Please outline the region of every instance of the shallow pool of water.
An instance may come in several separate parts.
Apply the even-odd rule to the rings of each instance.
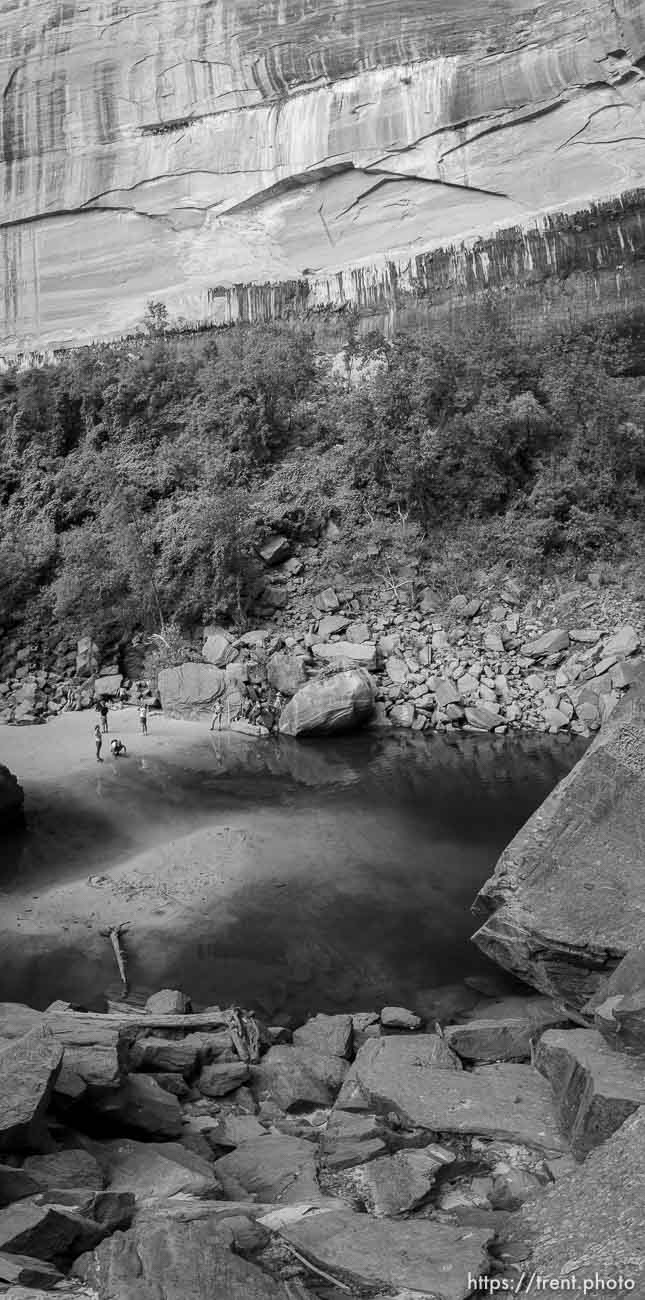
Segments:
[[[210,737],[174,759],[145,758],[107,770],[64,799],[47,787],[30,791],[28,831],[11,839],[3,880],[5,898],[27,882],[37,898],[54,885],[111,871],[145,851],[154,871],[155,855],[173,870],[173,893],[126,940],[132,986],[143,993],[162,986],[182,986],[197,1002],[242,1003],[272,1017],[423,1001],[424,991],[493,969],[469,939],[475,927],[470,905],[504,846],[582,753],[583,743],[547,737],[450,737],[367,732],[348,738],[306,744],[284,740],[256,744],[228,735]],[[87,945],[28,938],[0,974],[0,996],[45,1005],[55,996],[87,1001],[116,980],[110,946],[95,935]],[[174,924],[160,918],[175,899]]]

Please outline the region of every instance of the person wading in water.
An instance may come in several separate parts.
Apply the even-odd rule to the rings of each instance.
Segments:
[[[103,699],[99,702],[98,709],[101,720],[101,728],[103,733],[107,733],[109,729],[108,726],[108,703]]]
[[[147,704],[142,701],[141,700],[139,708],[139,717],[141,732],[143,735],[147,735],[147,720],[148,708]]]
[[[102,742],[102,736],[99,724],[97,723],[94,728],[94,732],[96,751],[96,756],[97,762],[104,762],[101,756]]]

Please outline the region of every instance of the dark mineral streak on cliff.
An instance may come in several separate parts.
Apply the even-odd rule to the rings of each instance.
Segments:
[[[136,327],[151,296],[188,321],[217,323],[355,305],[363,311],[395,311],[420,297],[431,310],[445,310],[487,287],[519,290],[520,316],[540,318],[540,286],[563,283],[580,312],[610,301],[623,306],[642,288],[642,186],[645,182],[644,112],[645,0],[547,0],[538,7],[523,0],[404,0],[394,8],[387,0],[267,0],[261,7],[253,0],[126,0],[116,3],[39,0],[39,5],[5,5],[0,13],[0,182],[3,198],[0,270],[0,352],[9,353],[117,337]],[[625,195],[617,213],[603,205],[608,196]]]

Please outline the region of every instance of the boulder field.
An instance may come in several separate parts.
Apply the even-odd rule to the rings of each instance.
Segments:
[[[582,1028],[548,998],[537,995],[482,1000],[459,1016],[426,1025],[418,1014],[400,1006],[340,1015],[318,1014],[294,1029],[266,1024],[238,1008],[196,1008],[178,990],[162,990],[143,1006],[110,1002],[106,1012],[82,1012],[58,1002],[42,1013],[21,1005],[0,1004],[0,1093],[11,1102],[0,1110],[0,1289],[11,1300],[35,1300],[46,1294],[95,1300],[312,1300],[316,1297],[414,1295],[415,1300],[462,1300],[476,1293],[476,1278],[516,1288],[533,1267],[556,1279],[572,1269],[564,1225],[579,1238],[579,1256],[590,1238],[589,1270],[601,1258],[605,1278],[622,1271],[636,1286],[645,1279],[642,1239],[645,1089],[644,1059],[618,1051],[596,1028]],[[597,1181],[615,1184],[622,1169],[631,1193],[618,1227]]]
[[[258,720],[266,730],[247,732],[261,739],[274,720],[271,702],[278,691],[286,707],[281,728],[288,735],[320,735],[365,724],[418,731],[507,733],[520,730],[586,737],[595,734],[643,669],[641,609],[626,589],[593,587],[591,577],[562,592],[545,584],[535,593],[505,575],[483,575],[470,592],[449,597],[431,587],[416,561],[397,569],[389,588],[366,583],[323,585],[316,547],[303,547],[281,534],[271,534],[259,554],[265,569],[256,604],[258,626],[245,630],[209,625],[196,630],[183,661],[158,671],[158,684],[165,711],[178,718],[207,719],[220,704],[224,728],[235,720],[245,696],[255,695],[263,706]],[[102,694],[113,695],[123,681],[146,678],[145,646],[124,641],[99,648],[90,637],[57,639],[54,630],[48,642],[21,644],[18,636],[0,641],[0,722],[22,725],[44,722],[65,710],[87,708]]]

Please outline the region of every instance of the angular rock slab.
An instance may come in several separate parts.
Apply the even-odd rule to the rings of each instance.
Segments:
[[[63,1275],[52,1265],[28,1256],[0,1252],[0,1283],[7,1284],[14,1283],[22,1287],[29,1288],[41,1286],[43,1290],[50,1290],[63,1280]]]
[[[194,1197],[209,1197],[215,1194],[219,1187],[212,1165],[177,1142],[154,1143],[123,1139],[92,1144],[92,1150],[104,1173],[111,1192],[132,1192],[137,1201],[181,1195],[190,1195]]]
[[[293,1044],[341,1058],[349,1058],[351,1054],[353,1034],[352,1016],[348,1015],[330,1015],[320,1014],[310,1019],[293,1033]]]
[[[104,1186],[104,1177],[100,1166],[94,1157],[85,1149],[69,1149],[45,1155],[31,1156],[24,1161],[23,1171],[44,1187],[57,1189],[76,1188],[102,1190]]]
[[[337,1099],[336,1109],[342,1111],[361,1111],[369,1109],[373,1100],[372,1085],[375,1080],[393,1080],[399,1070],[403,1073],[419,1069],[445,1069],[457,1072],[462,1069],[461,1062],[439,1035],[427,1035],[415,1034],[414,1038],[400,1037],[387,1037],[376,1039],[367,1039],[360,1048],[355,1060],[349,1070]]]
[[[301,1105],[327,1106],[332,1104],[345,1078],[348,1067],[347,1062],[337,1057],[297,1046],[279,1045],[269,1049],[258,1066],[252,1069],[254,1091],[259,1097],[266,1093],[285,1111]]]
[[[524,1205],[521,1212],[522,1221],[533,1239],[533,1252],[529,1268],[545,1278],[565,1279],[575,1272],[577,1280],[575,1295],[583,1295],[583,1284],[588,1281],[589,1289],[584,1290],[585,1300],[605,1300],[608,1294],[628,1294],[639,1297],[645,1294],[645,1108],[640,1108],[612,1136],[594,1151],[577,1171],[563,1178],[546,1194]],[[618,1279],[621,1275],[635,1284],[630,1290],[609,1290],[594,1286],[596,1274],[602,1279]],[[564,1294],[562,1284],[550,1294]]]
[[[61,1206],[49,1204],[30,1198],[18,1202],[0,1211],[0,1251],[30,1256],[50,1263],[61,1264],[94,1247],[105,1234],[105,1229],[95,1222]]]
[[[91,1255],[77,1261],[75,1271],[94,1287],[100,1300],[244,1300],[300,1300],[306,1293],[274,1279],[253,1265],[231,1253],[226,1243],[231,1237],[224,1227],[220,1236],[210,1221],[184,1222],[163,1217],[154,1222],[147,1222],[109,1238]]]
[[[535,1058],[536,1066],[550,1082],[557,1102],[562,1126],[571,1143],[571,1149],[578,1159],[582,1159],[595,1147],[606,1141],[636,1109],[645,1105],[645,1061],[616,1052],[596,1029],[548,1030],[539,1041]]]
[[[623,956],[645,938],[645,874],[643,870],[643,807],[645,803],[645,678],[642,674],[569,775],[561,782],[504,851],[491,878],[479,893],[474,909],[487,917],[473,939],[491,958],[546,994],[556,995],[576,1007],[582,1006]]]
[[[53,1086],[62,1063],[63,1051],[50,1035],[39,1028],[35,1028],[16,1040],[0,1047],[0,1151],[24,1149],[37,1151],[48,1136],[44,1118]]]
[[[529,1020],[521,1018],[482,1018],[455,1025],[446,1026],[444,1033],[446,1042],[462,1059],[469,1062],[492,1063],[498,1061],[522,1061],[530,1059],[532,1041],[536,1036],[536,1030]]]
[[[442,1162],[434,1160],[423,1150],[403,1150],[391,1155],[381,1156],[353,1171],[351,1183],[366,1202],[370,1212],[377,1217],[394,1217],[411,1210],[423,1200],[431,1189],[437,1169],[441,1168]]]
[[[240,1143],[234,1151],[215,1162],[214,1170],[228,1199],[243,1199],[246,1194],[268,1202],[294,1202],[319,1199],[320,1193],[316,1179],[315,1146],[310,1142],[280,1134],[264,1136]]]
[[[349,1284],[396,1289],[405,1289],[441,1300],[462,1300],[473,1291],[468,1277],[485,1272],[487,1257],[485,1247],[493,1234],[491,1230],[455,1227],[430,1221],[404,1221],[376,1220],[366,1214],[357,1214],[348,1209],[311,1213],[298,1223],[284,1227],[281,1235],[314,1264]]]
[[[333,734],[353,729],[368,721],[372,714],[374,706],[374,685],[369,675],[363,668],[349,668],[308,683],[296,692],[283,711],[280,720],[280,733],[292,736],[319,734]]]
[[[177,1098],[161,1087],[151,1077],[142,1074],[129,1076],[119,1088],[96,1099],[94,1106],[96,1113],[113,1126],[147,1133],[157,1137],[176,1138],[182,1133],[182,1112]]]
[[[381,1112],[394,1111],[405,1124],[437,1133],[453,1133],[503,1139],[550,1151],[564,1150],[567,1146],[559,1127],[552,1091],[548,1083],[531,1066],[512,1064],[486,1065],[467,1072],[432,1063],[432,1054],[423,1050],[423,1040],[433,1036],[419,1036],[412,1039],[387,1038],[366,1042],[360,1050],[337,1102],[337,1107],[347,1109],[374,1109]]]

